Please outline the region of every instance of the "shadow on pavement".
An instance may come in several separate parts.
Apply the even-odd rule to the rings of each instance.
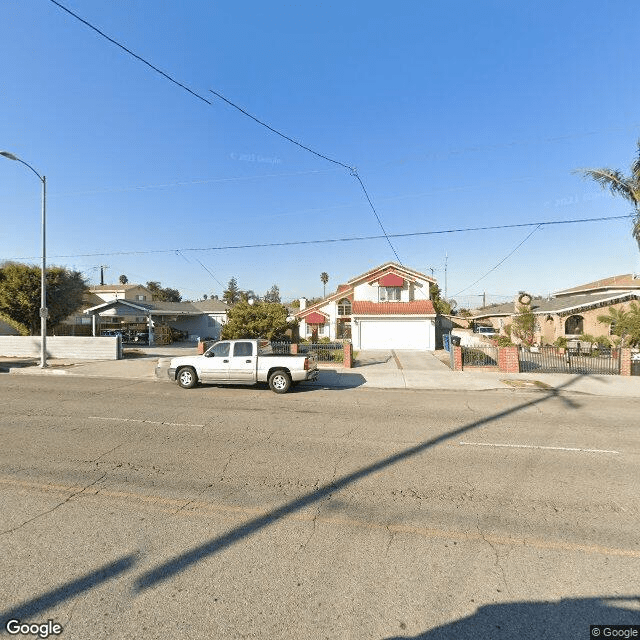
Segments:
[[[559,388],[550,391],[543,396],[465,425],[459,428],[428,440],[348,474],[338,478],[264,515],[254,518],[224,534],[184,552],[153,569],[142,574],[135,582],[135,590],[141,592],[175,576],[200,561],[216,554],[287,516],[325,499],[333,494],[358,481],[377,472],[416,456],[438,445],[490,423],[498,419],[506,417],[526,408],[535,406],[557,396],[564,401],[569,408],[578,408],[580,404],[559,395]],[[562,386],[570,386],[571,381]]]
[[[32,617],[80,594],[87,591],[132,569],[136,563],[137,553],[125,556],[77,579],[67,583],[56,589],[51,590],[39,596],[20,604],[8,611],[0,612],[0,633],[4,632],[6,622],[13,619],[24,620]]]
[[[563,640],[571,638],[584,639],[600,637],[598,634],[590,634],[590,625],[640,625],[640,596],[620,596],[612,597],[564,599],[555,602],[520,602],[481,606],[475,614],[448,624],[431,629],[416,636],[394,636],[386,640],[475,640],[479,639],[506,640],[550,640],[554,639]],[[613,636],[626,638],[634,636],[620,634]],[[606,637],[606,632],[600,636]]]
[[[543,396],[473,422],[423,442],[336,479],[264,515],[254,518],[224,534],[186,551],[141,574],[134,583],[134,591],[138,594],[167,580],[186,570],[191,566],[222,551],[287,516],[318,502],[372,474],[414,457],[438,445],[495,421],[554,398],[559,398],[571,409],[579,408],[580,404],[559,394],[561,388],[571,386],[572,380],[555,389],[551,390]],[[135,553],[127,555],[88,574],[32,599],[24,602],[7,611],[0,613],[0,622],[3,628],[7,620],[30,618],[100,584],[132,570],[136,563],[139,554]],[[485,613],[478,613],[472,620],[477,618],[478,629],[485,623]],[[443,635],[424,635],[419,637],[438,639],[453,637],[443,633]],[[514,609],[512,623],[516,624],[523,614]],[[524,637],[533,639],[534,635],[503,635],[504,638]],[[461,637],[497,637],[479,633]],[[532,610],[531,615],[537,617],[547,614],[542,610],[538,613]],[[522,602],[522,608],[535,606]]]

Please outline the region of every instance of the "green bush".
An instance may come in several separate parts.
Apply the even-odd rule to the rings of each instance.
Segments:
[[[497,346],[501,347],[514,346],[514,343],[513,343],[508,335],[499,335],[495,340]]]
[[[559,348],[566,348],[568,343],[568,339],[564,336],[560,336],[555,340],[554,345]]]
[[[332,358],[334,362],[337,362],[342,363],[344,360],[344,351],[336,351],[332,353]]]
[[[590,334],[583,334],[579,336],[579,340],[584,342],[588,342],[592,344],[597,342],[596,338]]]

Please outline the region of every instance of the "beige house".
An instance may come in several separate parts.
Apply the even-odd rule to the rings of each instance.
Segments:
[[[559,291],[547,298],[529,298],[530,307],[536,319],[534,341],[540,344],[552,344],[558,337],[576,338],[583,334],[589,334],[595,337],[611,335],[611,327],[598,321],[598,316],[606,315],[608,308],[627,309],[631,301],[640,300],[640,274],[623,274]],[[501,304],[472,311],[474,326],[491,326],[504,336],[506,326],[512,324],[520,305],[527,300],[526,294],[521,292],[512,303]]]

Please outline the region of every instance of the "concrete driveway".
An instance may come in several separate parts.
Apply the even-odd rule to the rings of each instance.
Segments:
[[[432,352],[412,350],[366,350],[358,352],[356,362],[356,367],[363,366],[370,367],[375,366],[376,370],[381,370],[411,372],[447,372],[451,369],[436,358]]]

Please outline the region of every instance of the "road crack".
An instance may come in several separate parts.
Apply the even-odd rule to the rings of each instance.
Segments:
[[[106,477],[107,473],[105,473],[94,481],[88,484],[81,489],[71,494],[67,498],[51,508],[35,516],[12,528],[0,532],[0,535],[10,534],[20,529],[30,523],[49,514],[68,503],[73,498],[81,494],[88,489],[95,485]]]
[[[493,552],[495,556],[495,561],[494,566],[499,570],[502,577],[502,583],[506,592],[510,594],[510,589],[508,585],[504,568],[500,562],[500,557],[497,550],[496,546],[491,541],[486,538],[484,533],[480,528],[479,519],[476,523],[478,533],[483,542],[484,542],[490,547]]]

